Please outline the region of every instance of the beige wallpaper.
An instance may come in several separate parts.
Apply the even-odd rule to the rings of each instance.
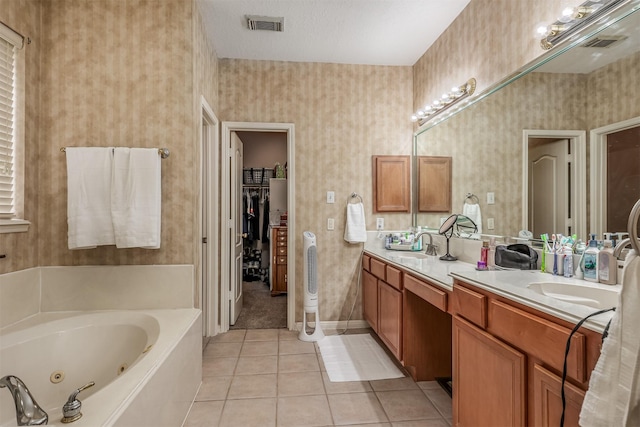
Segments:
[[[353,302],[361,245],[349,245],[343,240],[346,199],[353,192],[363,195],[368,229],[375,229],[375,217],[372,213],[371,156],[375,154],[407,154],[411,152],[412,124],[407,119],[407,113],[411,108],[412,78],[411,67],[396,67],[255,61],[220,59],[220,119],[232,121],[286,122],[295,123],[295,159],[296,193],[295,212],[298,248],[302,247],[302,231],[309,230],[317,235],[322,320],[346,319]],[[386,228],[409,227],[411,219],[409,214],[384,215]],[[296,254],[296,277],[302,278],[302,251]],[[335,191],[336,204],[326,204],[326,191]],[[327,218],[335,218],[336,231],[326,231]],[[303,304],[301,288],[297,292],[297,308]],[[358,305],[354,318],[361,318]]]
[[[0,261],[0,273],[20,270],[33,267],[38,265],[37,250],[37,238],[39,229],[38,216],[38,149],[37,145],[40,138],[40,130],[38,125],[40,116],[39,101],[41,97],[41,87],[37,83],[41,77],[40,54],[41,50],[40,5],[40,0],[0,0],[0,20],[31,40],[31,44],[27,44],[18,54],[24,61],[25,97],[24,110],[19,110],[15,113],[22,116],[24,120],[24,148],[16,154],[23,158],[24,168],[21,172],[24,176],[24,211],[21,216],[31,221],[31,225],[27,233],[0,234],[0,253],[8,256]]]

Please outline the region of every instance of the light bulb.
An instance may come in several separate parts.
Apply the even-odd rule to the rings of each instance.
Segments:
[[[424,117],[425,113],[424,111],[420,110],[417,111],[417,116],[420,117]]]
[[[418,117],[416,115],[412,115],[411,117],[411,121],[414,122],[418,121]]]
[[[563,23],[567,23],[571,22],[574,18],[575,12],[575,8],[571,7],[566,7],[562,12],[562,13],[561,17],[557,20]]]
[[[543,37],[547,35],[548,31],[548,28],[545,26],[541,26],[537,28],[537,32],[539,35]]]

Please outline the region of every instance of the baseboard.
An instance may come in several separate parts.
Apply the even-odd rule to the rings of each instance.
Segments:
[[[341,321],[321,321],[320,325],[323,331],[339,330],[341,331],[348,327],[348,329],[363,329],[370,328],[370,326],[366,320],[351,320],[347,322],[345,319]],[[302,322],[296,322],[295,327],[299,332],[302,328]],[[308,322],[309,327],[315,327],[315,322]]]

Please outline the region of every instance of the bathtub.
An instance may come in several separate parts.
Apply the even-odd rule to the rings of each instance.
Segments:
[[[195,309],[169,309],[165,310],[140,310],[85,312],[43,313],[3,329],[0,333],[0,376],[15,375],[23,380],[38,403],[49,415],[49,425],[60,425],[77,427],[116,426],[159,426],[176,427],[182,424],[201,382],[202,351],[201,312]],[[62,408],[72,391],[94,380],[96,385],[81,392],[77,397],[82,403],[82,418],[70,424],[61,424]],[[12,426],[16,423],[13,399],[7,389],[0,389],[0,426]]]

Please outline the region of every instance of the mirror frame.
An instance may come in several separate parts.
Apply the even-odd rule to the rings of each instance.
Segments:
[[[596,35],[610,26],[636,12],[640,14],[640,0],[630,0],[620,4],[608,13],[600,17],[587,26],[581,29],[556,46],[494,84],[489,86],[456,109],[442,113],[438,116],[424,123],[414,132],[413,139],[412,168],[412,226],[417,227],[418,210],[417,201],[418,192],[417,179],[418,136],[472,106],[506,86],[514,82],[569,50],[580,45],[590,38]],[[583,197],[584,205],[576,206],[576,211],[582,211],[581,216],[587,217],[586,190]],[[586,174],[587,167],[585,158],[582,175],[584,183],[580,182],[584,188],[588,178]],[[582,151],[586,151],[586,140]],[[586,219],[584,219],[584,230],[586,230]],[[593,199],[588,208],[593,206]],[[523,223],[525,214],[527,213],[523,211]]]

